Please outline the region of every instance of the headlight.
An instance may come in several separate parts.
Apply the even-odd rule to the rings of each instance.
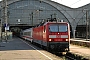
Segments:
[[[52,39],[49,39],[49,41],[52,41]]]
[[[66,41],[69,41],[67,38]]]

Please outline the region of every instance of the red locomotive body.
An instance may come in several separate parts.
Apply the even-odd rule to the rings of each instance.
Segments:
[[[45,23],[41,26],[40,26],[33,28],[33,34],[32,32],[33,42],[35,42],[41,45],[42,46],[43,46],[49,49],[50,50],[57,51],[58,52],[62,52],[69,51],[69,46],[70,32],[70,28],[68,23],[64,22],[47,22]]]

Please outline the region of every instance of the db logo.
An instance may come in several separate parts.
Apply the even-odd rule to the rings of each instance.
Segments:
[[[60,38],[60,35],[56,35],[56,38]]]

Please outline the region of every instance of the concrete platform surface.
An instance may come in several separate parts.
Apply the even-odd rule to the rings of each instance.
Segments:
[[[90,48],[85,47],[81,46],[74,45],[70,44],[70,52],[75,53],[73,54],[77,54],[81,56],[85,56],[83,57],[86,58],[90,60]]]
[[[5,42],[0,43],[1,47],[0,48],[0,60],[63,60],[61,58],[53,54],[51,54],[51,53],[41,49],[42,48],[38,48],[37,46],[31,44],[27,44],[25,41],[21,40],[18,38],[13,38],[15,39],[8,41],[7,43],[3,43]]]

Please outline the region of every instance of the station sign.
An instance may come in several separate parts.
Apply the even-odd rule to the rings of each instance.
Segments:
[[[6,25],[5,30],[9,30],[9,26],[7,26]]]
[[[5,30],[9,30],[9,24],[4,24],[4,26]]]

